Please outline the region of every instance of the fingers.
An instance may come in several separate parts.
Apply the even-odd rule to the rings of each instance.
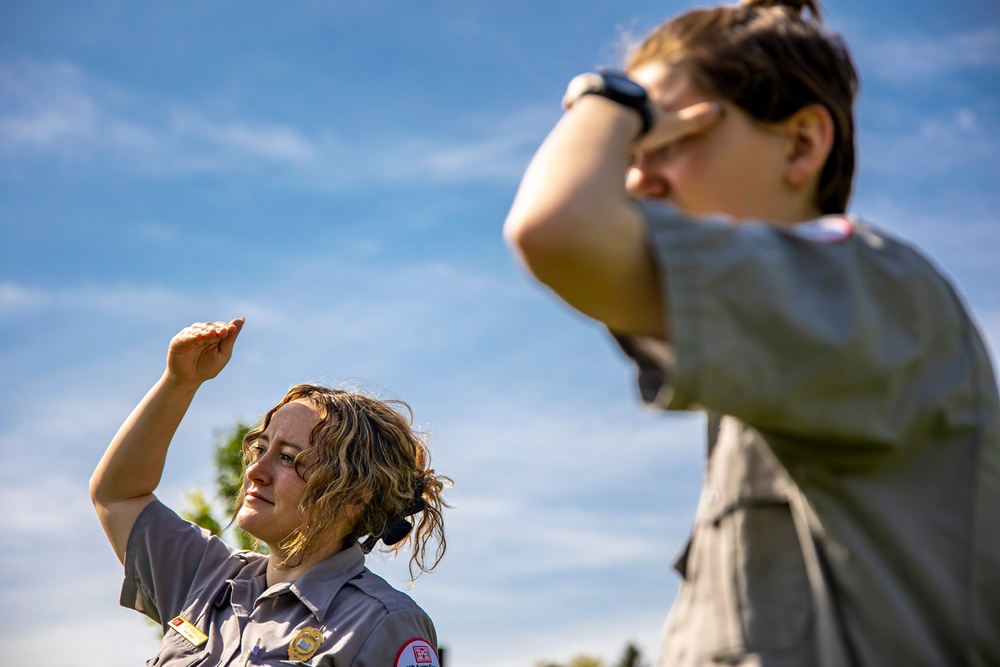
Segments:
[[[223,321],[209,322],[196,322],[182,330],[180,334],[190,338],[201,339],[212,338],[219,339],[228,337],[231,334],[238,334],[242,327],[245,320],[244,318],[238,318],[228,322]]]
[[[236,318],[226,325],[227,336],[220,342],[220,353],[228,357],[231,356],[234,345],[245,321],[245,318]]]
[[[164,377],[174,386],[195,389],[202,383],[217,376],[230,360],[235,341],[244,323],[244,318],[238,318],[231,321],[197,322],[180,331],[170,342],[167,357],[167,367]]]
[[[244,318],[238,318],[228,322],[221,321],[213,322],[197,322],[185,328],[175,335],[170,344],[170,349],[179,353],[186,350],[192,350],[209,346],[219,346],[221,352],[222,342],[228,342],[224,353],[229,354],[232,349],[234,340],[243,326]]]
[[[678,118],[685,122],[694,123],[703,123],[711,124],[721,116],[723,112],[723,106],[716,102],[701,102],[684,108],[679,110],[676,114]]]
[[[642,151],[650,151],[690,135],[698,134],[707,130],[724,116],[724,107],[716,102],[702,102],[681,109],[675,112],[669,112],[658,109],[658,116],[651,131],[637,143],[636,148]]]

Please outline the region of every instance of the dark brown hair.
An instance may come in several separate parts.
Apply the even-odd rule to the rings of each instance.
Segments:
[[[328,527],[344,517],[352,516],[352,529],[345,539],[345,546],[367,535],[380,536],[394,520],[399,520],[417,498],[423,501],[421,509],[408,519],[416,523],[406,539],[383,549],[393,553],[409,545],[412,553],[409,564],[411,578],[416,578],[415,571],[428,572],[439,563],[446,549],[442,511],[447,506],[440,494],[452,481],[430,469],[430,454],[423,437],[411,428],[412,413],[408,405],[401,401],[376,399],[365,394],[309,384],[302,384],[291,388],[280,402],[268,411],[260,425],[248,432],[244,439],[245,466],[250,463],[252,446],[268,426],[275,412],[287,403],[303,400],[318,408],[320,419],[310,435],[310,447],[296,455],[296,467],[306,484],[300,508],[305,518],[304,524],[282,543],[288,554],[283,564],[299,562],[316,544]],[[245,483],[235,503],[236,512],[242,506],[246,491]],[[437,542],[432,553],[431,542]]]
[[[656,61],[683,68],[696,86],[704,92],[731,102],[761,122],[780,122],[808,105],[819,104],[829,110],[835,129],[834,143],[820,176],[815,203],[824,214],[844,213],[850,196],[855,165],[853,104],[858,88],[858,78],[851,58],[841,38],[823,28],[818,0],[744,0],[738,5],[692,10],[667,21],[655,30],[632,52],[627,65],[630,71]]]

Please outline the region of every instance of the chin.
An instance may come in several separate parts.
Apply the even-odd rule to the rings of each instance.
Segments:
[[[235,525],[255,538],[259,539],[254,530],[254,517],[247,515],[246,508],[242,508],[237,514],[235,521]]]

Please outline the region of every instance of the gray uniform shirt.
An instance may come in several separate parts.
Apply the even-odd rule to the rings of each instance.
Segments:
[[[121,605],[140,611],[161,624],[165,633],[158,655],[146,664],[157,667],[273,665],[302,665],[332,667],[440,667],[435,650],[437,640],[434,627],[428,616],[408,597],[365,568],[363,552],[355,545],[318,564],[294,582],[265,586],[266,557],[253,552],[235,551],[155,500],[142,512],[133,528],[127,547]],[[207,638],[191,640],[189,626]]]
[[[710,414],[706,478],[691,541],[677,565],[684,578],[666,628],[660,665],[675,667],[724,664],[782,666],[827,664],[988,667],[1000,665],[1000,432],[997,390],[989,357],[960,300],[935,268],[911,248],[862,224],[838,217],[793,228],[712,220],[693,222],[662,203],[645,203],[651,249],[659,265],[672,343],[640,337],[618,337],[623,348],[637,363],[643,400],[662,409],[704,409]]]

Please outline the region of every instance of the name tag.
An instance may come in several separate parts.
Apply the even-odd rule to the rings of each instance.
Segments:
[[[197,648],[207,641],[208,636],[202,632],[191,623],[181,616],[177,616],[169,622],[169,626],[178,632],[182,636],[189,641]]]

